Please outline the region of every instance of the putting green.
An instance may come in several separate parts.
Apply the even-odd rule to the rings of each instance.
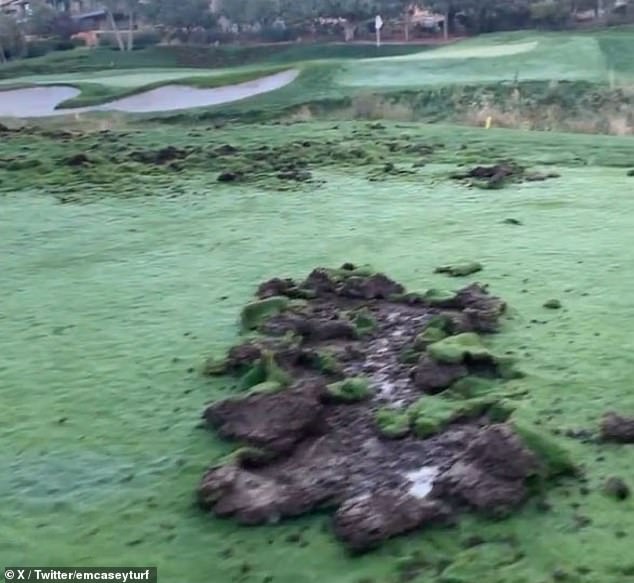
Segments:
[[[403,61],[422,60],[453,59],[488,58],[510,56],[528,52],[536,49],[538,45],[538,41],[530,41],[532,42],[497,44],[493,44],[486,46],[465,46],[461,44],[454,46],[444,47],[436,50],[410,54],[406,55],[376,59],[376,61]]]
[[[597,80],[607,79],[608,71],[606,60],[597,40],[590,36],[568,36],[560,38],[547,35],[536,36],[525,42],[489,42],[485,44],[479,39],[431,51],[405,56],[346,63],[336,77],[336,82],[342,86],[379,88],[402,87],[418,87],[439,84],[468,84],[520,80]]]

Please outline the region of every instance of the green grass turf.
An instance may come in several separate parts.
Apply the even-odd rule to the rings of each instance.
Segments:
[[[633,178],[625,175],[634,150],[630,139],[386,123],[386,130],[369,130],[366,124],[342,123],[336,128],[330,123],[218,128],[132,126],[111,143],[95,134],[65,142],[53,136],[25,135],[0,141],[0,159],[21,155],[40,159],[89,204],[60,204],[49,196],[48,172],[1,172],[0,231],[2,322],[0,377],[4,407],[0,410],[1,520],[0,558],[4,564],[75,565],[158,565],[162,582],[322,583],[473,583],[547,583],[563,573],[576,583],[621,583],[632,579],[632,502],[616,502],[599,491],[605,477],[618,474],[634,485],[634,449],[593,445],[559,436],[587,472],[589,494],[582,495],[579,482],[563,483],[549,493],[550,512],[531,504],[507,521],[489,522],[466,516],[455,529],[431,531],[396,540],[371,555],[350,560],[333,540],[326,516],[319,515],[270,527],[246,528],[202,515],[193,505],[193,491],[206,466],[229,447],[196,427],[205,402],[231,393],[227,388],[196,373],[209,353],[220,353],[236,339],[239,311],[260,281],[276,275],[300,277],[317,264],[370,263],[413,288],[442,287],[456,283],[432,272],[439,265],[469,258],[485,265],[478,278],[509,302],[512,316],[493,348],[515,352],[528,376],[513,384],[528,393],[516,413],[524,422],[540,422],[543,433],[596,427],[603,410],[634,412],[634,396],[630,384],[632,298],[634,248],[628,243],[634,224]],[[326,183],[320,188],[281,193],[263,184],[222,187],[206,169],[136,173],[100,182],[57,165],[57,157],[79,151],[105,157],[124,148],[191,144],[280,145],[298,140],[334,139],[384,156],[380,142],[401,140],[406,133],[410,140],[446,144],[432,163],[412,175],[369,183],[365,168],[335,166],[315,171]],[[488,191],[468,189],[445,178],[460,163],[479,163],[504,155],[561,172],[561,179]],[[546,299],[559,298],[564,308],[554,312],[541,308]],[[404,166],[412,160],[397,152],[388,159]],[[509,216],[523,221],[521,226],[505,224]],[[486,543],[466,548],[475,535]]]

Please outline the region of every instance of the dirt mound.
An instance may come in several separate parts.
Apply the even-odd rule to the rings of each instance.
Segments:
[[[152,150],[136,151],[131,153],[130,157],[133,161],[145,164],[160,165],[164,165],[172,161],[185,159],[191,152],[190,150],[177,148],[173,146],[168,146],[157,150]]]
[[[463,456],[459,457],[448,471],[440,476],[434,487],[434,494],[441,498],[454,498],[477,510],[495,514],[505,514],[521,503],[527,497],[526,480],[537,473],[539,464],[535,455],[527,449],[520,439],[506,425],[493,425],[482,430],[468,447]]]
[[[233,398],[211,405],[202,416],[222,437],[239,440],[255,447],[260,447],[268,453],[279,454],[290,450],[299,441],[320,429],[323,406],[320,403],[319,397],[322,391],[322,386],[309,384],[290,388],[284,392],[272,393],[254,393],[244,398]]]
[[[607,442],[626,443],[634,443],[634,417],[628,417],[619,415],[613,412],[605,413],[601,423],[600,431],[602,440]]]
[[[83,153],[79,153],[69,157],[64,160],[64,164],[68,166],[75,167],[85,166],[91,164],[91,160]]]
[[[206,373],[236,375],[241,393],[207,407],[204,418],[221,436],[243,444],[226,463],[210,468],[197,490],[201,507],[221,516],[232,516],[244,524],[267,523],[326,507],[334,509],[334,532],[353,553],[371,549],[390,537],[449,519],[457,512],[470,509],[500,515],[520,505],[528,497],[527,481],[542,470],[537,456],[507,421],[513,410],[500,391],[505,379],[517,372],[512,362],[490,350],[478,333],[494,331],[507,306],[476,283],[455,292],[407,292],[402,285],[366,266],[359,267],[348,263],[337,269],[317,268],[302,281],[276,277],[258,286],[257,300],[244,307],[242,325],[256,337],[231,349],[223,360],[209,360]]]
[[[425,526],[447,521],[451,514],[451,509],[438,500],[417,498],[409,494],[390,491],[383,493],[366,494],[346,500],[338,509],[334,517],[334,532],[352,552],[363,552],[378,546],[384,541],[398,534],[402,534]]]
[[[503,161],[499,163],[489,166],[477,166],[465,172],[452,174],[451,178],[457,180],[468,181],[470,185],[477,186],[484,188],[500,188],[511,182],[520,182],[525,181],[530,182],[541,181],[560,176],[555,173],[550,173],[544,174],[536,172],[530,172],[524,167],[513,161]]]

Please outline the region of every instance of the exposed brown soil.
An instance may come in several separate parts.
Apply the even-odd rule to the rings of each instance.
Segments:
[[[291,305],[262,319],[259,326],[260,336],[231,349],[221,368],[210,364],[208,372],[242,375],[242,384],[249,375],[259,375],[255,390],[209,405],[202,417],[220,436],[236,440],[244,446],[230,460],[210,468],[199,485],[198,496],[201,507],[245,524],[268,523],[321,508],[334,509],[334,532],[352,552],[361,552],[374,547],[389,537],[448,520],[461,510],[470,509],[498,515],[512,510],[527,498],[526,480],[539,471],[539,461],[508,425],[480,411],[474,415],[457,415],[447,425],[424,438],[406,428],[391,440],[378,427],[375,413],[386,406],[403,410],[431,393],[439,393],[466,375],[497,375],[492,363],[464,358],[455,364],[433,360],[416,336],[442,319],[447,334],[495,332],[506,305],[475,283],[440,301],[405,293],[404,287],[382,274],[366,272],[347,263],[338,270],[315,269],[303,282],[276,278],[261,284],[257,294],[268,306],[283,297],[291,298]],[[365,377],[368,391],[336,392],[333,383],[352,378]],[[418,362],[409,362],[402,355],[418,345]]]

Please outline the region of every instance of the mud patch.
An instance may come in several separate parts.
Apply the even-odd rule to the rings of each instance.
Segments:
[[[210,359],[205,368],[207,374],[236,376],[242,393],[209,406],[202,417],[222,437],[239,441],[242,446],[227,459],[209,469],[198,487],[199,506],[220,516],[231,516],[243,524],[263,524],[325,508],[334,510],[334,533],[352,552],[364,552],[391,537],[452,519],[457,513],[470,509],[496,515],[507,514],[528,498],[530,480],[552,475],[540,448],[532,448],[509,419],[514,409],[504,392],[504,379],[519,373],[511,361],[490,351],[481,335],[496,331],[507,305],[478,284],[445,294],[409,292],[400,284],[366,266],[347,264],[338,269],[317,268],[304,281],[276,278],[259,285],[256,300],[245,307],[241,320],[251,339],[232,348],[225,359]]]
[[[542,173],[529,171],[524,167],[513,161],[503,161],[494,165],[488,166],[477,166],[466,172],[452,174],[451,178],[455,180],[459,180],[464,182],[471,186],[487,189],[492,189],[501,188],[511,183],[544,181],[544,180],[561,177],[556,173]]]
[[[601,422],[600,431],[602,440],[606,442],[625,443],[634,443],[634,417],[628,417],[617,414],[613,412],[607,412],[604,416]]]

